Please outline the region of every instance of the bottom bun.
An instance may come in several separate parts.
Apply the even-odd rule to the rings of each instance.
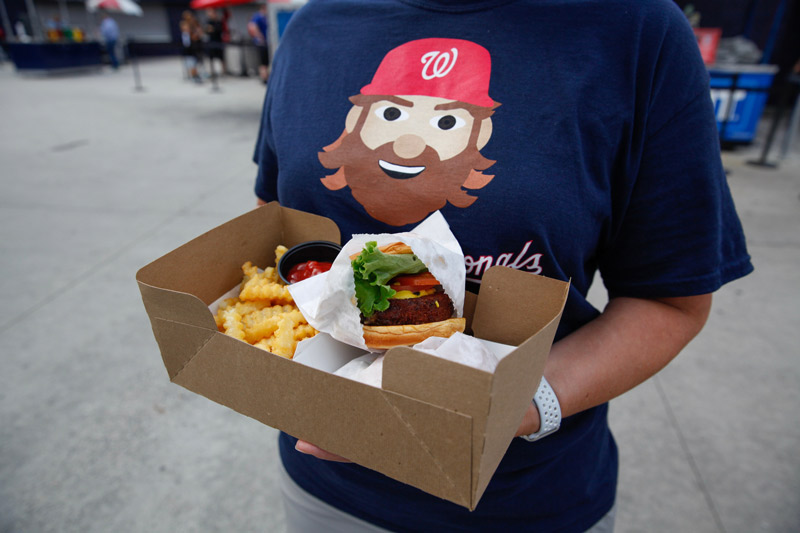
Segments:
[[[458,332],[463,332],[465,328],[465,318],[453,318],[443,321],[411,325],[373,326],[363,326],[363,336],[366,344],[369,348],[380,349],[386,349],[398,346],[408,346],[416,344],[430,337],[436,336],[441,337],[449,337]]]

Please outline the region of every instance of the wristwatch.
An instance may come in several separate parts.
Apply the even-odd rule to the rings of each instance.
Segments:
[[[560,405],[553,389],[544,377],[542,377],[537,391],[533,399],[533,403],[536,407],[539,413],[540,421],[540,427],[537,432],[527,435],[519,436],[523,439],[532,442],[542,438],[558,430],[561,422],[561,412]]]

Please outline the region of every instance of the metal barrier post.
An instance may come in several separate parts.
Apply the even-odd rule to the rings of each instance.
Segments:
[[[218,82],[216,71],[214,63],[214,58],[212,54],[207,54],[209,58],[210,74],[212,85],[211,91],[216,93],[221,92]],[[220,48],[216,43],[211,43],[211,50],[214,51]],[[223,63],[224,65],[224,58]],[[224,49],[223,52],[224,55]]]
[[[783,140],[780,153],[780,159],[785,159],[790,151],[794,138],[796,132],[800,123],[800,92],[798,92],[793,105],[789,121]],[[796,85],[800,88],[800,74],[793,74],[795,73],[789,75],[788,81],[792,84]]]
[[[729,95],[726,104],[723,119],[719,133],[721,144],[725,144],[725,137],[734,107],[734,93],[738,87],[739,73],[734,73],[731,77],[731,85],[729,91]]]
[[[144,92],[145,90],[141,82],[141,76],[139,70],[138,61],[137,61],[135,52],[132,52],[131,43],[135,41],[130,35],[126,41],[126,50],[129,62],[130,61],[133,73],[135,85],[134,90],[137,92]],[[135,46],[133,49],[135,50]]]
[[[760,157],[758,160],[747,161],[747,164],[769,168],[776,168],[780,165],[777,163],[769,163],[767,160],[768,154],[770,150],[777,130],[783,115],[784,110],[789,93],[790,86],[790,82],[784,82],[780,92],[780,96],[768,135]]]
[[[245,54],[245,48],[243,39],[240,39],[237,43],[239,50],[239,62],[240,74],[239,72],[240,77],[249,77],[247,69]]]

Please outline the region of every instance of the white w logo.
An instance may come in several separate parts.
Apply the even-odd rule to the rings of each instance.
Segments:
[[[421,74],[425,80],[430,80],[437,77],[441,78],[445,76],[451,71],[455,64],[458,56],[458,52],[456,48],[451,48],[450,52],[431,51],[422,56],[421,61],[424,65]]]

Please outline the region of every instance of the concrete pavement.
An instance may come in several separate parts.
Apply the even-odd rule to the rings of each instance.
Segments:
[[[43,78],[18,76],[7,63],[0,68],[0,274],[0,403],[0,532],[65,531],[95,532],[284,531],[277,481],[276,431],[169,383],[133,277],[137,269],[203,232],[251,208],[254,165],[250,162],[265,88],[253,78],[222,78],[219,93],[184,80],[178,58],[145,62],[141,66],[143,92],[136,91],[130,67],[111,72]],[[731,185],[748,237],[757,272],[720,290],[711,317],[702,334],[662,373],[612,403],[612,423],[622,455],[616,532],[784,532],[800,530],[800,418],[800,361],[797,357],[800,284],[800,152],[796,147],[776,171],[745,165],[759,154],[757,145],[724,155]],[[593,289],[593,298],[602,303],[602,290]]]

